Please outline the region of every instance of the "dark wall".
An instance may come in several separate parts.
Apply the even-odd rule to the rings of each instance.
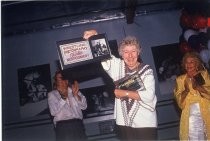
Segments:
[[[33,33],[6,37],[2,37],[2,104],[3,104],[2,108],[3,124],[23,121],[27,121],[32,119],[36,119],[38,117],[33,117],[21,118],[21,114],[19,99],[18,77],[17,72],[18,69],[45,64],[50,64],[50,73],[52,78],[57,68],[56,62],[59,58],[57,52],[56,41],[64,40],[82,36],[84,30],[95,28],[100,33],[106,33],[109,40],[115,40],[119,43],[120,40],[127,35],[132,35],[137,37],[140,41],[143,51],[141,55],[145,63],[149,64],[153,67],[156,80],[158,80],[153,57],[151,47],[168,44],[177,43],[179,42],[179,37],[182,31],[179,23],[180,11],[166,11],[148,14],[136,17],[133,24],[127,24],[125,19],[121,19],[81,25]],[[169,105],[169,107],[160,107],[158,121],[162,123],[173,120],[177,120],[178,118],[173,106]],[[80,87],[84,88],[104,85],[104,80],[99,77],[80,82]],[[167,95],[163,95],[160,93],[158,81],[156,81],[156,93],[159,101],[171,99],[173,96],[171,92]],[[38,110],[39,106],[34,109],[28,109],[31,110]],[[47,106],[47,102],[42,105]],[[90,122],[88,118],[88,122]]]

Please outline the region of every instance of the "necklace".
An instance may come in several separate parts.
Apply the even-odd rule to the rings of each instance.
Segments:
[[[135,72],[139,69],[140,63],[137,63],[135,67],[132,69],[130,69],[126,64],[125,69],[125,73],[127,74]]]

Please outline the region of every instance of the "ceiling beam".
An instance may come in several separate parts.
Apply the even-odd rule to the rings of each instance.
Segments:
[[[134,21],[135,13],[137,5],[137,0],[125,0],[125,5],[126,9],[125,7],[125,12],[127,24],[132,24]]]

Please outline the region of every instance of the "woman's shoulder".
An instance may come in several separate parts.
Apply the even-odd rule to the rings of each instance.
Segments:
[[[103,63],[107,63],[111,61],[111,62],[116,63],[120,64],[118,63],[123,62],[125,62],[120,58],[118,58],[113,55],[110,55],[112,56],[108,59],[103,60],[102,63],[103,65]]]
[[[142,63],[141,62],[138,73],[141,74],[149,74],[153,75],[153,70],[150,65]]]
[[[48,91],[48,96],[54,96],[58,94],[59,94],[57,90],[55,89],[53,90],[49,92]]]
[[[176,79],[178,80],[182,80],[185,79],[186,75],[187,74],[182,74],[178,76],[177,77]]]
[[[147,69],[152,69],[152,68],[149,64],[141,63],[139,67],[141,68],[139,69],[144,69],[149,70]]]

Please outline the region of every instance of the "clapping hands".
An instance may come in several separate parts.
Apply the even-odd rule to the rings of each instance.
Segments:
[[[71,89],[72,87],[72,92],[74,96],[78,98],[79,101],[81,101],[81,98],[78,94],[79,90],[79,86],[78,81],[74,81],[74,84],[73,82]]]
[[[189,91],[189,87],[187,79],[185,79],[184,84],[184,85],[185,90],[184,90],[187,94]]]
[[[79,90],[79,86],[78,81],[74,81],[74,82],[71,87],[72,88],[72,92],[74,96],[78,95]]]

